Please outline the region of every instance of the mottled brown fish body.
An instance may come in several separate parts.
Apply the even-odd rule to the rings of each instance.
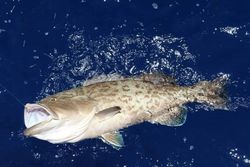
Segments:
[[[43,128],[37,128],[39,124],[27,129],[26,134],[32,136],[54,143],[68,142],[73,143],[84,139],[100,137],[106,142],[119,147],[122,144],[116,141],[122,139],[119,133],[113,133],[123,128],[146,121],[153,123],[157,123],[170,126],[180,126],[186,121],[186,112],[183,105],[189,102],[197,102],[206,103],[218,107],[225,105],[225,98],[221,97],[223,84],[222,79],[218,79],[212,82],[205,81],[201,82],[194,86],[184,87],[179,86],[172,82],[173,80],[166,79],[162,75],[155,83],[152,76],[149,75],[143,78],[128,78],[120,80],[101,82],[64,91],[41,100],[37,105],[44,107],[46,111],[40,119],[45,119],[46,112],[53,116],[52,121],[48,123],[47,127],[60,126],[48,131],[43,131]],[[56,128],[56,135],[51,135]],[[66,133],[59,133],[62,129]],[[36,106],[32,108],[37,110]],[[76,131],[73,135],[71,132]]]
[[[116,106],[118,106],[121,108],[120,113],[116,115],[113,119],[107,120],[106,121],[108,128],[103,128],[103,133],[105,133],[126,127],[135,124],[150,120],[152,118],[159,115],[163,112],[167,112],[167,109],[181,105],[187,102],[187,98],[185,98],[187,93],[186,89],[190,89],[186,87],[167,86],[161,85],[155,85],[151,82],[128,80],[119,81],[105,82],[92,85],[75,90],[83,93],[91,99],[97,100],[97,108],[102,110]],[[96,135],[91,137],[97,137]],[[95,121],[92,122],[95,124]],[[182,98],[178,98],[181,96]],[[112,121],[115,120],[115,122]],[[112,126],[109,125],[112,124]]]

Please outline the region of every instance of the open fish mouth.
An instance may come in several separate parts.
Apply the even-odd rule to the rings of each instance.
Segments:
[[[53,116],[51,112],[46,108],[41,105],[37,104],[26,104],[25,107],[24,116],[24,120],[26,128],[30,128],[43,122],[52,119]]]

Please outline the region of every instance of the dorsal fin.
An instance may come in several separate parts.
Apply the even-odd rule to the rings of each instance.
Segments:
[[[161,115],[150,120],[149,122],[154,124],[157,123],[162,124],[160,125],[173,126],[182,126],[186,121],[187,116],[187,112],[186,108],[182,107],[175,107],[170,109],[165,113],[166,114]]]
[[[115,81],[124,79],[124,77],[118,74],[114,73],[112,74],[106,74],[108,75],[103,74],[98,76],[95,76],[92,78],[83,82],[83,86],[86,86],[102,82],[109,81]]]
[[[131,77],[133,78],[125,77],[115,73],[111,74],[106,74],[108,75],[103,74],[98,76],[94,76],[94,77],[88,80],[84,81],[83,86],[86,86],[102,82],[111,81],[115,81],[127,79],[141,80],[151,82],[155,84],[172,85],[176,85],[176,82],[174,78],[170,76],[168,76],[163,73],[157,72],[152,72],[154,73],[143,74],[138,77],[139,76]]]
[[[120,148],[124,146],[124,141],[122,135],[121,136],[120,132],[116,131],[114,132],[107,133],[102,135],[101,138],[103,141],[104,142],[110,145],[114,148],[119,150]]]
[[[145,74],[142,75],[137,79],[151,82],[155,84],[171,85],[176,85],[176,82],[174,78],[170,76],[168,76],[162,73],[158,72],[153,72],[155,73]]]

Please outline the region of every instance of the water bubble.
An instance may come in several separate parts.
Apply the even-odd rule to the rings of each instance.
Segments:
[[[194,146],[192,145],[190,145],[189,149],[190,151],[194,149]]]
[[[187,142],[187,138],[185,136],[183,139],[184,144],[185,143]]]
[[[33,155],[35,159],[40,159],[41,158],[41,154],[39,153],[34,153]]]
[[[39,60],[39,56],[37,55],[32,57],[34,58],[33,59],[37,60],[38,58]]]
[[[155,9],[158,9],[158,4],[156,3],[152,3],[152,7]]]
[[[232,158],[233,160],[237,160],[238,162],[242,162],[246,164],[250,164],[250,158],[247,158],[247,156],[243,154],[242,153],[238,148],[233,148],[229,150],[229,154]]]

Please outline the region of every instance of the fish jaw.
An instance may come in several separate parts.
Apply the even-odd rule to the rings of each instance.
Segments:
[[[24,122],[27,129],[24,131],[24,135],[27,136],[32,136],[41,131],[46,129],[44,125],[51,121],[51,120],[56,118],[54,113],[47,108],[39,104],[29,104],[29,103],[25,105],[24,114]]]
[[[50,111],[46,108],[41,105],[37,104],[29,104],[29,103],[25,105],[24,116],[24,121],[26,128],[30,128],[42,122],[50,120],[53,118],[53,115],[51,111]]]

